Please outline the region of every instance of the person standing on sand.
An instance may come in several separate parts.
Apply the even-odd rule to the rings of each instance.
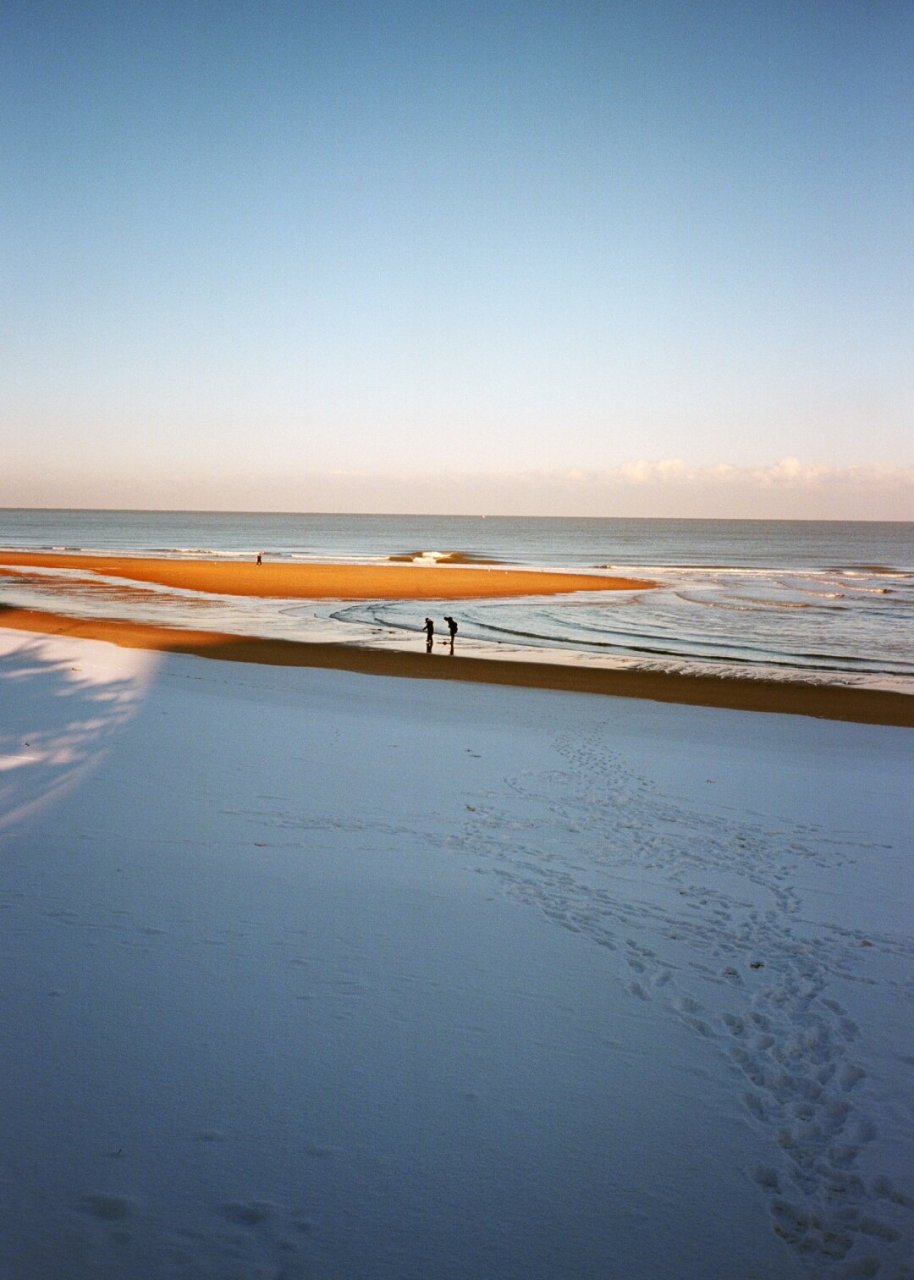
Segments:
[[[448,626],[450,641],[450,653],[453,654],[455,638],[458,628],[457,624],[453,617],[445,615],[444,619]]]
[[[258,552],[256,559],[256,564],[261,566],[262,562],[262,554]]]
[[[427,639],[426,650],[429,654],[432,650],[434,631],[434,622],[430,617],[426,617],[425,622],[425,630]]]

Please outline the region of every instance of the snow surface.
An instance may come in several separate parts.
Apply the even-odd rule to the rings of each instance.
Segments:
[[[99,642],[0,633],[0,1018],[0,1278],[239,1277],[706,1280],[914,1276],[914,1227],[912,731],[547,692],[260,667],[119,649]]]

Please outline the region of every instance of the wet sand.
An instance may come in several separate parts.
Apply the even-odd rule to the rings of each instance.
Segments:
[[[344,644],[310,643],[154,626],[115,620],[73,618],[49,612],[0,607],[0,627],[47,634],[65,634],[132,647],[238,662],[336,669],[368,674],[421,679],[444,679],[625,697],[688,705],[809,716],[817,718],[900,727],[914,727],[914,697],[889,691],[843,688],[801,683],[699,676],[564,665],[535,661],[464,657],[457,654],[381,650]]]
[[[582,591],[606,591],[652,588],[650,581],[581,573],[453,566],[387,564],[273,563],[163,559],[141,557],[38,553],[0,551],[0,574],[14,566],[65,569],[211,594],[300,599],[411,599],[415,600],[489,598],[560,594]]]

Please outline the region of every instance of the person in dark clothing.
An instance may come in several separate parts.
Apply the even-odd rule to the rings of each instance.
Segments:
[[[454,650],[454,644],[455,638],[458,628],[457,624],[453,617],[446,615],[444,619],[448,626],[450,641],[450,653],[453,654]]]
[[[426,649],[427,653],[432,651],[434,631],[434,623],[432,619],[426,616],[425,623],[425,629],[427,640]]]

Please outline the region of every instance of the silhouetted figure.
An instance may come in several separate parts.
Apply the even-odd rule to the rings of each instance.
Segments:
[[[262,562],[262,554],[258,552],[256,559],[256,564],[261,566]]]
[[[432,651],[434,631],[434,623],[432,619],[426,616],[425,623],[425,630],[427,639],[426,650],[429,654]]]
[[[453,617],[446,615],[444,619],[448,626],[450,641],[450,653],[453,654],[454,650],[454,644],[455,638],[458,628],[457,624]]]

